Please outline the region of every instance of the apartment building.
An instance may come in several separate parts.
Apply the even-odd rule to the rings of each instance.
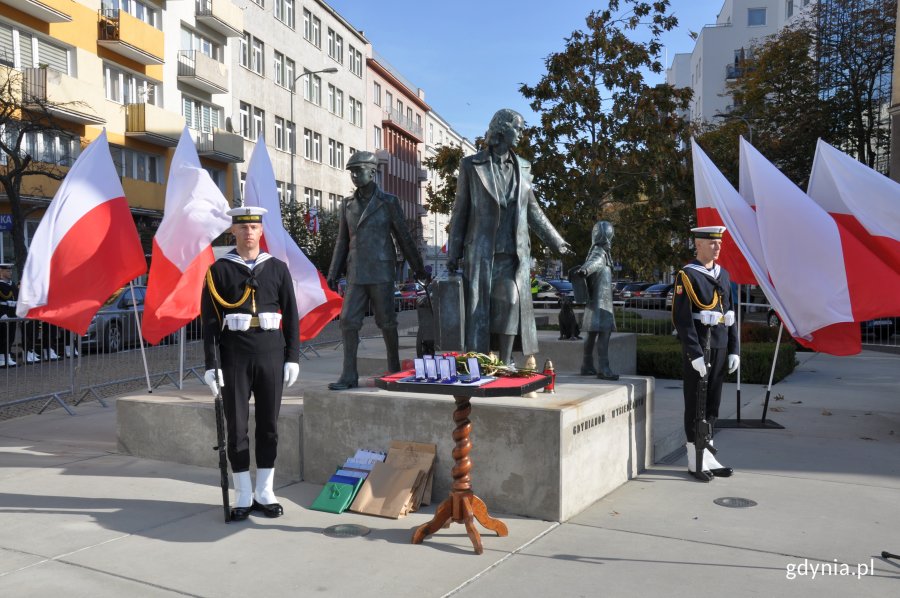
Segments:
[[[422,217],[422,253],[426,266],[434,277],[438,278],[447,276],[447,255],[446,251],[447,231],[451,215],[426,212]],[[476,147],[467,139],[454,130],[451,125],[433,109],[426,113],[425,128],[424,159],[433,158],[442,146],[462,147],[464,157],[476,153]],[[426,185],[439,190],[443,184],[437,171],[426,169],[427,175]],[[427,204],[427,195],[423,196]]]
[[[696,123],[713,122],[716,114],[725,114],[733,108],[733,99],[727,89],[727,83],[741,77],[743,60],[749,57],[753,43],[777,32],[788,23],[797,18],[805,7],[811,4],[813,0],[725,0],[713,24],[701,28],[692,53],[676,54],[666,73],[667,83],[679,87],[691,87],[694,92],[687,117]]]
[[[366,71],[364,64],[370,45],[364,36],[324,2],[289,0],[235,0],[244,15],[244,26],[232,59],[231,129],[243,137],[244,153],[248,158],[263,135],[273,164],[280,200],[301,202],[301,209],[336,210],[341,198],[354,190],[344,164],[352,153],[366,147],[365,121]],[[242,181],[249,164],[245,163],[239,168]]]
[[[421,163],[424,144],[423,124],[430,107],[424,100],[424,92],[407,80],[382,57],[374,53],[366,60],[370,90],[367,108],[370,123],[368,145],[370,151],[375,151],[379,161],[379,185],[387,192],[395,195],[399,198],[404,219],[420,250],[424,249],[422,217],[426,212],[423,205],[423,184],[428,176]],[[405,271],[397,271],[401,279],[407,278],[409,273]]]
[[[112,156],[147,251],[162,215],[169,158],[186,122],[195,130],[201,161],[227,195],[232,192],[229,175],[233,163],[242,160],[242,148],[218,133],[229,79],[223,64],[227,57],[227,38],[241,30],[241,15],[228,0],[199,0],[189,3],[170,3],[165,11],[162,4],[146,0],[84,1],[46,0],[11,0],[0,3],[0,60],[4,81],[11,77],[21,81],[25,96],[48,102],[63,134],[34,133],[28,136],[23,151],[40,162],[58,165],[64,170],[74,162],[82,148],[106,130]],[[60,183],[43,176],[30,176],[22,184],[22,200],[27,214],[26,239],[27,243]],[[13,260],[9,217],[2,218],[0,259]],[[0,213],[9,213],[9,204],[0,195]],[[205,107],[187,110],[187,97]]]

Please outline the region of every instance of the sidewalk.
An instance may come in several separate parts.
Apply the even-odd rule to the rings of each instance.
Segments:
[[[463,527],[455,524],[416,546],[409,543],[413,528],[431,519],[432,509],[396,521],[347,513],[337,516],[307,509],[322,486],[298,482],[277,490],[286,516],[272,520],[256,517],[242,523],[223,524],[215,470],[140,459],[116,454],[115,409],[83,404],[74,418],[60,411],[0,423],[0,596],[356,596],[391,597],[472,596],[891,596],[900,594],[900,563],[879,558],[882,550],[900,554],[900,391],[897,384],[900,356],[868,352],[848,359],[801,352],[796,372],[773,388],[769,417],[785,426],[784,430],[723,430],[716,435],[721,460],[736,468],[736,476],[701,485],[687,476],[683,457],[674,465],[659,464],[563,524],[506,516],[492,510],[510,526],[507,538],[483,535],[484,555],[475,556]],[[658,380],[656,400],[660,433],[675,434],[679,425],[679,382]],[[340,351],[303,362],[303,386],[331,381]],[[760,387],[742,388],[743,418],[760,416],[764,391]],[[330,538],[322,530],[338,523],[355,523],[372,529],[362,538]],[[719,497],[742,497],[759,503],[752,508],[732,509],[712,503]],[[723,397],[723,418],[734,414],[733,386]],[[852,575],[838,575],[844,562]],[[833,574],[823,573],[822,564],[832,565]],[[857,577],[868,564],[875,570]]]

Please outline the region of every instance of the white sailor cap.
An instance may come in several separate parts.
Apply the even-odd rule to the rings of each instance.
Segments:
[[[721,226],[706,226],[704,227],[696,227],[691,229],[694,238],[699,239],[722,239],[725,231],[727,227]]]
[[[241,206],[227,211],[226,214],[232,217],[232,224],[249,223],[262,223],[262,216],[267,213],[267,209],[255,206]]]

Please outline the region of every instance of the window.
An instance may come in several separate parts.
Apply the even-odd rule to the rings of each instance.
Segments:
[[[393,100],[393,96],[391,92],[386,90],[385,95],[385,107],[388,112],[389,112],[392,106]]]
[[[182,114],[185,118],[186,124],[191,129],[207,133],[220,126],[220,122],[222,122],[222,108],[218,106],[196,99],[185,96],[182,96]]]
[[[264,135],[264,126],[265,114],[264,110],[259,108],[253,108],[253,139],[258,139]]]
[[[17,29],[11,24],[0,22],[0,63],[17,68],[30,68],[45,64],[50,69],[69,74],[69,50],[52,42],[48,39]]]
[[[121,5],[121,9],[137,19],[160,30],[161,26],[159,15],[159,11],[150,4],[145,3],[140,0],[122,0]]]
[[[335,101],[336,89],[334,85],[328,83],[327,96],[327,102],[328,110],[333,113],[335,112]]]
[[[276,84],[281,86],[285,86],[284,73],[284,55],[277,51],[274,51],[274,79]]]
[[[373,83],[373,101],[376,106],[381,106],[381,85],[377,81]]]
[[[343,102],[343,93],[341,89],[337,89],[335,99],[335,110],[334,112],[338,117],[343,118],[344,113]]]
[[[304,158],[312,159],[312,131],[309,129],[304,129]]]
[[[349,119],[351,124],[362,127],[362,102],[350,97],[349,100]]]
[[[110,145],[110,149],[115,167],[120,177],[124,177],[156,183],[161,182],[160,171],[163,159],[159,156],[126,148]]]
[[[313,75],[306,78],[310,81],[310,100],[317,105],[321,106],[322,102],[321,82],[321,77],[317,75]]]
[[[794,0],[786,0],[786,16],[789,18],[793,16],[794,12]]]
[[[433,123],[429,123],[428,130],[428,141],[433,144],[434,140],[434,128]]]
[[[113,65],[104,64],[105,91],[106,99],[122,104],[143,103],[158,105],[159,95],[156,82],[151,81],[140,76],[128,72]]]
[[[241,128],[240,134],[245,138],[250,139],[251,131],[250,122],[251,106],[244,102],[240,102],[239,109]]]
[[[240,41],[240,49],[239,64],[244,67],[249,68],[250,64],[249,51],[251,36],[248,32],[244,32],[244,33]]]
[[[766,26],[766,8],[749,8],[748,11],[748,26]]]
[[[264,44],[260,39],[253,38],[251,46],[251,60],[250,69],[257,73],[257,74],[264,75]]]
[[[224,53],[221,45],[216,43],[210,38],[201,34],[194,30],[182,26],[181,33],[181,49],[196,51],[216,60],[222,62]],[[248,41],[250,36],[245,32],[244,36]],[[242,50],[244,42],[242,41]]]
[[[303,13],[304,23],[304,38],[312,43],[317,47],[321,47],[321,22],[319,18],[313,15],[308,9],[304,9]]]
[[[396,116],[398,119],[402,119],[403,115],[404,106],[402,101],[399,99],[397,99],[396,104]]]
[[[335,211],[337,208],[338,202],[340,198],[337,194],[333,193],[328,193],[328,199],[329,203],[328,207],[331,211]]]
[[[296,70],[295,62],[292,59],[285,57],[284,62],[284,85],[290,89],[293,88]]]
[[[317,162],[322,162],[322,138],[320,134],[313,132],[313,150],[312,159]]]
[[[293,29],[295,24],[294,21],[294,0],[274,0],[274,17],[289,27]]]
[[[350,72],[359,77],[362,77],[362,53],[351,45],[348,45],[349,61]]]
[[[304,200],[307,206],[311,205],[312,201],[313,188],[305,187],[304,190]]]
[[[336,145],[336,154],[335,167],[339,169],[344,169],[344,147],[342,143],[338,142]]]
[[[283,118],[276,116],[274,119],[275,141],[275,147],[279,150],[285,150],[285,123]]]
[[[412,108],[407,107],[407,113],[406,118],[407,126],[412,126],[413,122],[413,112]]]
[[[374,148],[378,149],[382,148],[382,131],[380,127],[374,125]]]
[[[320,190],[313,190],[313,200],[315,207],[320,208],[321,208],[322,200],[322,191]]]
[[[336,167],[336,141],[329,138],[328,143],[328,162],[329,166]]]
[[[286,120],[284,122],[284,133],[285,139],[284,150],[294,154],[296,151],[295,139],[296,131],[296,123]]]

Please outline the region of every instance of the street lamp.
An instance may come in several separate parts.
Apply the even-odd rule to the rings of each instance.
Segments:
[[[752,127],[749,120],[743,116],[732,114],[727,114],[717,113],[712,116],[715,118],[719,118],[725,120],[739,120],[743,121],[746,125],[748,129],[748,133],[747,138],[748,143],[752,144],[752,136],[753,134]]]
[[[291,208],[296,207],[296,191],[294,173],[294,157],[296,152],[298,129],[294,119],[294,102],[295,90],[297,81],[303,77],[321,73],[334,73],[338,72],[338,67],[329,67],[323,69],[312,71],[307,71],[296,76],[291,83],[289,90],[291,95],[290,102],[290,121],[293,128],[293,133],[292,140],[293,147],[290,148],[290,176]]]

